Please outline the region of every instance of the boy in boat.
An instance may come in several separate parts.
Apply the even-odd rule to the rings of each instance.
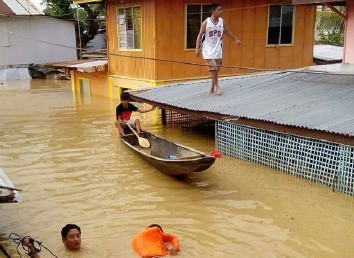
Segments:
[[[173,255],[177,254],[179,250],[179,246],[177,237],[173,236],[174,235],[164,233],[164,232],[161,226],[157,224],[151,224],[139,233],[133,238],[132,245],[133,249],[142,257],[158,257],[163,256],[168,254]]]
[[[149,112],[155,109],[157,107],[153,106],[149,109],[144,110],[139,108],[138,108],[129,102],[130,100],[130,94],[127,92],[122,92],[120,98],[121,98],[121,102],[116,108],[116,120],[115,125],[118,129],[121,135],[125,137],[125,133],[124,129],[126,128],[126,124],[129,124],[131,127],[136,129],[138,134],[142,133],[141,132],[141,128],[139,119],[131,119],[131,113],[137,111],[135,112],[144,113]]]

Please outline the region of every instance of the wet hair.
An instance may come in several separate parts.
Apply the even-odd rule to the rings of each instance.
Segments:
[[[120,98],[122,101],[125,100],[130,100],[130,94],[129,93],[124,91],[124,92],[121,93]]]
[[[148,227],[150,228],[157,227],[163,232],[163,230],[161,226],[157,224],[150,224]]]
[[[75,224],[68,224],[64,226],[61,231],[61,235],[64,240],[67,237],[68,233],[71,229],[77,229],[80,233],[81,235],[81,231],[80,227]]]
[[[219,3],[212,3],[210,6],[210,12],[212,12],[216,10],[220,5]]]

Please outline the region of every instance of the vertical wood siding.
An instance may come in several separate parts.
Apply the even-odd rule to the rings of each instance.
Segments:
[[[139,78],[149,80],[155,80],[155,61],[138,58],[131,58],[134,57],[155,57],[155,18],[154,0],[137,1],[125,1],[121,5],[121,1],[111,0],[106,0],[107,15],[107,35],[109,58],[109,74],[114,75],[133,78]],[[130,7],[133,6],[140,6],[142,13],[142,50],[136,50],[132,51],[126,50],[119,50],[118,45],[118,37],[117,16],[118,8]],[[118,55],[123,55],[128,57],[116,56]]]
[[[186,50],[185,43],[185,12],[186,4],[205,4],[215,2],[211,0],[158,0],[124,1],[123,5],[119,1],[107,0],[107,23],[109,52],[120,53],[135,56],[140,56],[203,64],[204,60],[195,58],[195,50]],[[297,68],[312,65],[314,34],[315,6],[296,6],[294,13],[294,33],[293,44],[289,46],[267,46],[268,4],[278,4],[279,0],[238,0],[232,1],[220,0],[223,10],[222,15],[227,25],[234,35],[242,41],[242,46],[238,46],[224,35],[224,51],[223,66],[236,66],[281,69]],[[210,76],[206,67],[175,63],[171,62],[143,60],[120,57],[109,55],[110,74],[149,80],[187,79]],[[140,4],[142,9],[143,45],[141,52],[117,51],[117,39],[116,8],[120,6],[129,6],[129,1],[135,5]],[[227,75],[251,72],[248,70],[222,68],[221,75]]]
[[[110,96],[108,91],[110,89],[106,86],[108,85],[107,78],[107,71],[98,72],[92,73],[83,73],[78,71],[74,71],[75,80],[76,86],[76,92],[80,92],[80,87],[79,78],[85,78],[89,80],[90,84],[90,91],[92,95],[106,96]]]

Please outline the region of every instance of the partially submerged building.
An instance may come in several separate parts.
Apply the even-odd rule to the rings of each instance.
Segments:
[[[45,64],[46,67],[54,68],[59,69],[65,69],[70,75],[71,84],[74,100],[75,103],[80,105],[83,104],[91,104],[91,95],[107,96],[109,95],[108,86],[107,88],[108,80],[107,82],[108,61],[105,59],[83,59],[81,60],[75,60]]]
[[[18,0],[14,1],[0,0],[0,80],[22,79],[26,79],[30,78],[28,67],[32,64],[42,64],[50,62],[56,62],[77,59],[76,50],[76,40],[74,22],[67,21],[44,15],[30,0]]]
[[[215,121],[216,131],[215,136],[217,149],[225,154],[275,168],[280,170],[330,187],[338,191],[354,194],[354,115],[353,111],[354,103],[354,66],[352,66],[352,74],[329,74],[325,72],[313,71],[289,71],[224,78],[220,82],[225,93],[221,96],[206,96],[210,81],[193,82],[155,88],[135,94],[133,98],[139,101],[157,105],[165,110],[164,118],[166,123],[175,123],[185,126],[200,126]]]
[[[177,123],[189,126],[215,124],[216,147],[225,154],[265,165],[330,187],[338,191],[354,194],[354,113],[354,67],[349,65],[338,66],[334,74],[332,67],[307,69],[307,70],[288,70],[312,65],[316,3],[322,3],[336,10],[331,3],[336,1],[286,1],[280,5],[277,1],[220,1],[223,8],[223,16],[229,27],[243,42],[242,47],[238,47],[225,40],[225,53],[223,75],[228,76],[246,72],[272,69],[284,71],[225,78],[221,80],[224,96],[206,96],[210,81],[185,82],[196,79],[207,78],[209,75],[201,60],[196,60],[194,51],[196,35],[203,20],[208,13],[205,8],[213,1],[198,2],[186,0],[176,1],[155,0],[127,1],[107,0],[108,68],[110,97],[118,97],[120,92],[125,89],[137,89],[134,99],[159,106],[163,109],[162,118],[165,123]],[[354,43],[350,40],[354,31],[354,1],[339,1],[343,4],[347,4],[347,14],[341,14],[346,20],[346,37],[343,62],[354,64]],[[161,86],[179,81],[184,82],[167,86]],[[74,2],[93,2],[88,0],[74,0]],[[147,86],[155,86],[149,89],[139,90]]]

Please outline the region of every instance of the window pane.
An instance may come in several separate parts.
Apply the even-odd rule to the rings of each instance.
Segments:
[[[203,5],[202,8],[202,22],[206,20],[205,19],[211,16],[210,9],[210,5]]]
[[[186,41],[187,48],[195,48],[195,45],[198,34],[200,29],[201,23],[200,24],[201,18],[201,5],[187,5],[187,36]]]
[[[120,8],[118,11],[118,16],[117,20],[118,26],[118,34],[119,40],[118,44],[119,48],[124,49],[142,49],[142,37],[141,33],[142,33],[141,11],[141,7],[129,7],[127,8]]]
[[[127,40],[126,33],[127,35],[126,26],[126,22],[125,9],[119,9],[118,16],[118,34],[119,40],[118,44],[119,48],[123,48],[126,49],[128,45],[127,44]]]
[[[134,49],[140,49],[142,48],[141,31],[141,23],[142,25],[141,18],[141,8],[139,7],[134,7],[133,11],[134,21]]]
[[[126,17],[126,31],[127,49],[133,49],[134,47],[134,30],[133,19],[133,15],[132,8],[127,8],[125,9]]]
[[[201,11],[201,5],[187,5],[187,14],[197,14],[199,15]]]
[[[283,44],[290,44],[292,43],[293,23],[293,6],[285,5],[283,6],[282,7],[282,13],[281,39],[280,43]]]
[[[270,5],[269,7],[268,26],[268,44],[277,44],[279,43],[280,31],[281,10],[281,6],[279,5]]]

